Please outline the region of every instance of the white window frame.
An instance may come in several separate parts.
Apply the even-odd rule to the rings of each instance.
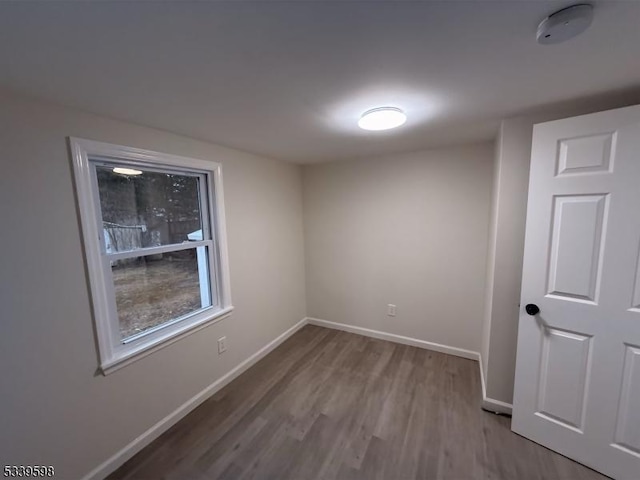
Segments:
[[[222,177],[222,167],[219,163],[77,138],[69,137],[75,180],[75,185],[83,236],[85,256],[91,292],[95,327],[99,350],[100,368],[105,375],[230,315],[233,309],[231,298],[225,220]],[[167,322],[124,340],[121,339],[110,262],[115,255],[106,253],[98,188],[95,167],[103,163],[116,163],[133,168],[166,171],[197,176],[202,179],[201,195],[206,194],[206,201],[201,201],[202,213],[203,240],[185,243],[184,248],[208,248],[209,284],[211,288],[211,306]],[[141,256],[176,250],[176,244],[169,246],[150,247],[127,252],[118,252],[115,256],[124,258]]]

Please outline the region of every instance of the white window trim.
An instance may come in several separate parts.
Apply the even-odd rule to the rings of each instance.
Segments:
[[[195,159],[135,148],[76,138],[69,137],[73,165],[78,206],[82,227],[85,255],[92,299],[94,321],[99,350],[100,369],[106,375],[147,355],[230,315],[233,309],[231,299],[222,175],[222,167],[220,163]],[[134,166],[157,168],[181,168],[196,170],[207,178],[208,198],[207,214],[214,244],[210,253],[210,277],[215,280],[219,299],[216,306],[206,308],[191,315],[180,321],[131,341],[116,343],[115,338],[119,338],[119,333],[113,331],[111,318],[118,313],[113,311],[112,291],[113,286],[106,281],[104,259],[101,242],[102,234],[98,221],[99,215],[96,205],[97,198],[90,160],[94,157],[123,161]]]

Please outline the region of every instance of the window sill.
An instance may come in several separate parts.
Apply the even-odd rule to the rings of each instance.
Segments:
[[[145,342],[144,340],[137,344],[132,348],[128,348],[123,352],[116,353],[113,358],[101,363],[100,370],[105,376],[126,366],[142,358],[198,331],[208,326],[218,322],[230,316],[234,308],[233,306],[229,306],[213,312],[206,316],[195,321],[187,322],[179,327],[170,330],[161,335],[151,338]]]

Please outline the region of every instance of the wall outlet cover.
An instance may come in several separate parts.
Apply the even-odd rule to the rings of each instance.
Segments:
[[[227,349],[226,340],[226,336],[225,336],[218,338],[218,353],[220,354],[224,353]]]

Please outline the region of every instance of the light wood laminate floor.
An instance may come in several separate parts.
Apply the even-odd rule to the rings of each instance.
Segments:
[[[110,476],[110,480],[146,479],[154,480],[255,479],[286,480],[334,479],[391,480],[418,479],[593,480],[606,478],[585,467],[512,433],[509,418],[482,411],[479,406],[481,389],[477,362],[417,348],[310,325],[303,328],[257,364],[208,400]]]

